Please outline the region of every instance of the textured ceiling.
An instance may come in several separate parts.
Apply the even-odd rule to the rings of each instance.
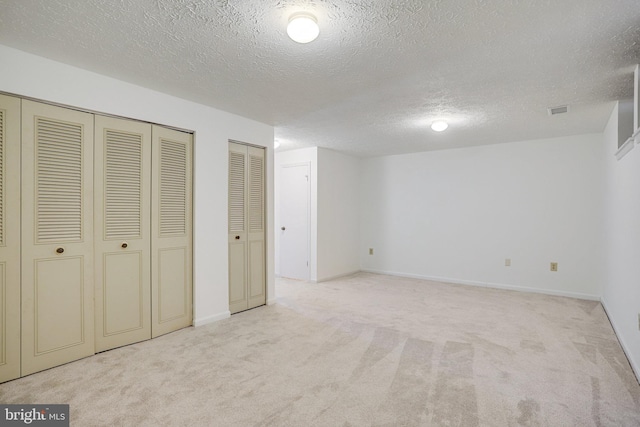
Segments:
[[[602,131],[615,100],[632,96],[632,66],[640,61],[640,0],[390,0],[386,1],[330,0],[0,0],[0,44],[26,51],[274,125],[283,149],[318,145],[360,156],[369,156],[478,145]],[[297,44],[286,37],[286,24],[291,13],[304,10],[314,12],[322,29],[318,40],[306,45]],[[451,128],[440,135],[430,130],[428,125],[435,119],[448,119]],[[545,108],[569,103],[570,113],[549,117]]]

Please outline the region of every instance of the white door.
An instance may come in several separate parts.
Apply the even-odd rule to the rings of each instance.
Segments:
[[[0,383],[20,377],[20,219],[20,99],[7,96],[0,95]]]
[[[284,277],[305,280],[309,280],[309,271],[310,207],[310,187],[309,164],[299,164],[297,165],[282,165],[280,173],[279,208],[280,225],[277,231],[280,235],[280,275]]]
[[[193,321],[192,256],[192,134],[153,125],[152,130],[152,234],[151,242],[152,300],[152,338],[192,325]]]
[[[22,364],[22,376],[94,354],[93,207],[93,157],[94,117],[90,114],[23,100],[22,105]]]
[[[102,351],[151,338],[150,232],[151,164],[151,124],[96,115],[95,120],[95,190],[94,194],[95,226],[96,305],[96,351]]]

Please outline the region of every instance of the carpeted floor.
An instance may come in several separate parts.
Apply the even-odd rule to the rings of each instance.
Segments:
[[[311,284],[281,279],[277,280],[277,304],[234,315],[229,319],[195,329],[190,327],[163,337],[117,349],[0,385],[0,403],[70,403],[73,426],[413,426],[640,426],[640,388],[600,304],[596,302],[360,273],[346,278],[318,284]]]

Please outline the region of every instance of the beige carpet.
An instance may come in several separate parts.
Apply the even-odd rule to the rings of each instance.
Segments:
[[[156,339],[121,348],[0,385],[0,403],[70,403],[73,426],[367,426],[371,425],[496,426],[640,426],[640,388],[599,303],[566,298],[445,284],[362,273],[351,277],[319,284],[277,280],[277,304],[248,311],[212,325],[185,329]]]

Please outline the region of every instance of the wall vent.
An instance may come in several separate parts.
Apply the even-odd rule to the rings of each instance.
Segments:
[[[548,114],[551,116],[559,114],[567,113],[569,109],[569,105],[564,105],[562,106],[552,107],[548,108]]]

